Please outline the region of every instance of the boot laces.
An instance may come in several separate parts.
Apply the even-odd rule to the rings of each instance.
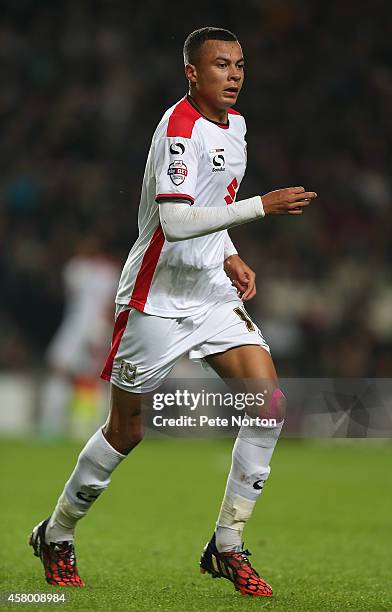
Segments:
[[[243,549],[239,552],[237,553],[233,553],[240,559],[244,562],[249,565],[252,571],[257,577],[261,577],[260,576],[256,570],[252,567],[249,561],[248,557],[252,555],[252,553],[247,549]]]
[[[56,543],[53,549],[61,560],[65,561],[74,565],[75,557],[74,547],[72,543],[67,542]]]

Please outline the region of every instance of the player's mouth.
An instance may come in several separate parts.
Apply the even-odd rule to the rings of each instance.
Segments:
[[[237,97],[239,92],[239,89],[240,88],[232,86],[234,87],[225,88],[224,93],[230,97]]]

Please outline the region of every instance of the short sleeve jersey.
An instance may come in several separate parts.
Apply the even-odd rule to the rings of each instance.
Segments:
[[[214,303],[236,299],[236,293],[223,269],[225,231],[220,231],[204,236],[177,242],[166,242],[160,223],[158,206],[176,206],[175,201],[187,201],[191,206],[210,207],[228,206],[234,202],[246,167],[245,119],[236,111],[230,108],[227,124],[219,124],[204,117],[194,106],[189,97],[185,97],[164,114],[153,136],[144,175],[138,216],[139,236],[132,248],[123,269],[116,298],[117,303],[129,305],[141,311],[158,316],[175,317],[192,315]]]

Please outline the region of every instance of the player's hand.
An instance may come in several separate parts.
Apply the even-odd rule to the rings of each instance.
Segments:
[[[317,192],[305,191],[304,187],[291,187],[273,191],[261,196],[262,201],[265,214],[302,214],[304,208],[308,206],[317,196]]]
[[[237,290],[239,296],[243,301],[247,301],[253,298],[256,294],[256,273],[236,254],[225,259],[224,264],[224,268],[226,273],[232,282],[233,285]]]

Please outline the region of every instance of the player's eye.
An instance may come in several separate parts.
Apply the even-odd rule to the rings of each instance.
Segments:
[[[217,64],[219,68],[226,68],[227,66],[227,64],[223,62],[220,62]]]
[[[237,68],[242,69],[244,69],[244,64],[237,64]]]

